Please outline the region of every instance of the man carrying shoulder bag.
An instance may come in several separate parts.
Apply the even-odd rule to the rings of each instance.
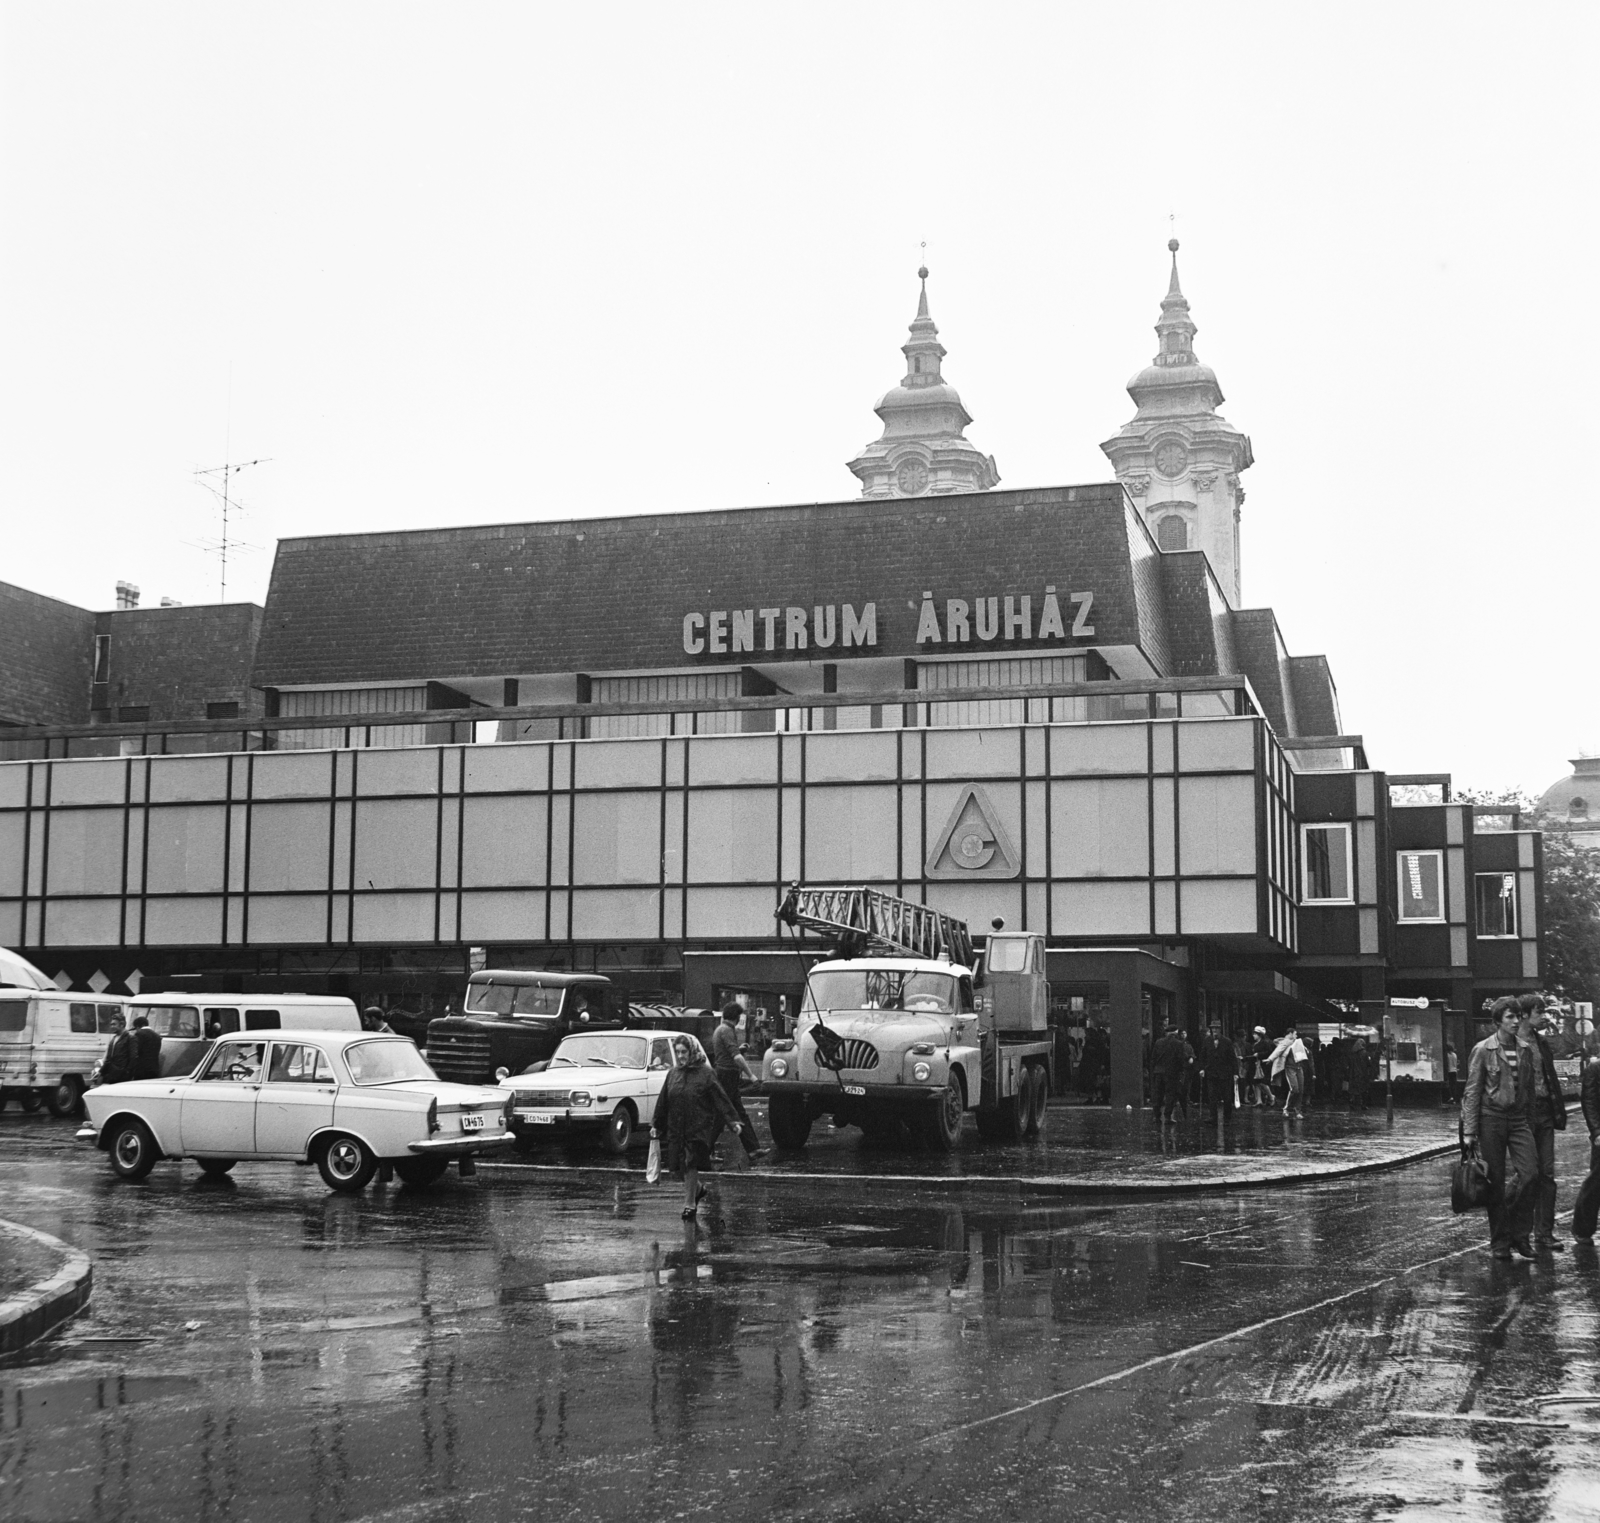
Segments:
[[[1532,1127],[1536,1049],[1518,1035],[1522,1013],[1515,998],[1502,998],[1492,1007],[1497,1030],[1472,1049],[1461,1113],[1463,1148],[1479,1148],[1490,1172],[1490,1188],[1487,1206],[1493,1258],[1508,1261],[1514,1252],[1527,1259],[1535,1257],[1530,1236],[1538,1193],[1539,1162]]]

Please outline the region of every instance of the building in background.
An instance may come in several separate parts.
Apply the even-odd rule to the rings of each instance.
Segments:
[[[1561,829],[1575,845],[1600,849],[1600,756],[1588,756],[1581,753],[1571,761],[1572,772],[1545,791],[1538,800],[1542,820],[1546,829]]]

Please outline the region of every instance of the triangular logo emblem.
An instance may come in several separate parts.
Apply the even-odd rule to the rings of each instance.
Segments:
[[[926,875],[934,880],[1014,879],[1020,872],[1020,858],[1001,824],[998,814],[985,792],[976,785],[968,785],[962,792],[926,863]]]

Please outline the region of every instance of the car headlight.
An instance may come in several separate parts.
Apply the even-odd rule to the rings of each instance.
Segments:
[[[931,1071],[930,1066],[925,1062],[918,1062],[913,1065],[912,1076],[915,1082],[921,1083],[929,1081]]]
[[[569,1104],[575,1108],[590,1107],[593,1103],[593,1098],[590,1092],[578,1090],[573,1090],[569,1096]]]
[[[778,1058],[770,1060],[770,1072],[772,1077],[780,1079],[785,1077],[788,1072],[788,1063],[783,1059]]]

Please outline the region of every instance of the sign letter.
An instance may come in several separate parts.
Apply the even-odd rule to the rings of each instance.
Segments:
[[[1070,593],[1071,601],[1078,606],[1071,633],[1073,637],[1086,636],[1092,637],[1095,633],[1094,626],[1088,623],[1094,600],[1094,593],[1090,591]]]
[[[863,607],[861,617],[857,621],[852,604],[842,604],[842,645],[847,647],[853,645],[860,647],[877,645],[876,602],[867,602]]]
[[[699,654],[705,649],[704,640],[699,632],[704,626],[704,616],[699,613],[688,613],[683,619],[683,648],[687,654]]]

